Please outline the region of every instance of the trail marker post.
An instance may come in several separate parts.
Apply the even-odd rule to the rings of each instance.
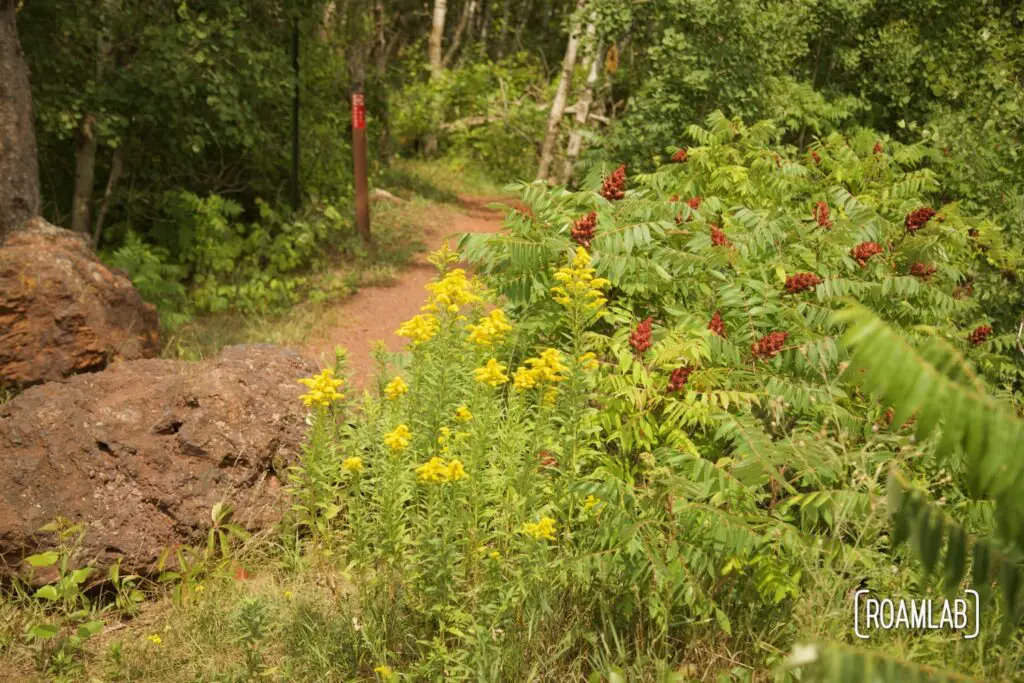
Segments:
[[[354,167],[356,227],[364,242],[369,244],[371,240],[368,190],[367,151],[367,139],[365,125],[365,102],[364,95],[360,88],[356,88],[352,94],[351,108],[352,112],[352,147]]]

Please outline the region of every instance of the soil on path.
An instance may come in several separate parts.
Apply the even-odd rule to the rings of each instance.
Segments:
[[[328,329],[317,339],[306,344],[305,351],[324,367],[333,364],[334,347],[339,346],[347,348],[352,387],[362,389],[372,380],[375,368],[371,353],[376,341],[382,341],[390,352],[399,352],[408,340],[396,336],[395,332],[401,323],[419,313],[426,297],[425,286],[437,273],[426,257],[428,252],[441,248],[446,241],[453,250],[457,245],[457,236],[463,233],[496,233],[502,228],[503,212],[487,208],[488,204],[499,202],[513,204],[507,197],[480,197],[459,195],[459,207],[444,218],[451,220],[429,221],[421,237],[428,250],[418,254],[397,276],[393,282],[387,285],[365,287],[339,304],[338,315],[331,317],[343,322],[339,325]]]

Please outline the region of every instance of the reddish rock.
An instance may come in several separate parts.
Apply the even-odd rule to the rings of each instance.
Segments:
[[[105,267],[93,254],[84,236],[56,227],[37,217],[29,220],[20,230],[10,234],[0,249],[0,386],[23,387],[59,379],[73,374],[101,370],[112,360],[129,360],[154,357],[159,351],[158,317],[155,307],[144,302],[128,278]]]
[[[280,517],[281,487],[278,480],[299,452],[306,431],[305,410],[298,397],[306,390],[295,381],[315,370],[295,352],[272,346],[235,346],[214,359],[195,363],[167,360],[144,360],[116,363],[105,370],[33,387],[0,407],[0,574],[20,570],[23,557],[53,546],[53,538],[36,530],[59,516],[88,525],[77,564],[105,567],[122,555],[126,572],[152,572],[163,547],[202,543],[211,523],[211,507],[223,499],[236,507],[235,521],[253,530],[267,526]]]

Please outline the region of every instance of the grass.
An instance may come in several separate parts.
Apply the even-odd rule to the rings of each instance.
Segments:
[[[469,161],[463,159],[452,158],[426,161],[407,159],[395,159],[390,167],[382,173],[376,185],[403,198],[420,197],[441,203],[456,203],[459,195],[491,196],[501,194],[503,184],[496,181]]]

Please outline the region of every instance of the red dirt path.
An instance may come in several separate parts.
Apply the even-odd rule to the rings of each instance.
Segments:
[[[312,341],[303,350],[324,366],[332,365],[334,346],[342,346],[348,350],[352,387],[362,388],[373,378],[374,366],[371,352],[375,341],[383,340],[388,350],[398,352],[408,340],[397,337],[394,333],[401,323],[419,313],[426,297],[425,286],[437,272],[426,260],[426,254],[441,247],[446,240],[453,249],[457,246],[457,235],[464,233],[496,233],[501,229],[503,214],[499,211],[487,208],[487,204],[498,202],[512,203],[508,198],[459,196],[460,208],[451,213],[451,221],[440,225],[425,227],[422,239],[428,250],[419,254],[397,276],[394,282],[388,285],[365,287],[340,303],[337,318],[343,321],[341,325],[327,330],[320,339]]]

